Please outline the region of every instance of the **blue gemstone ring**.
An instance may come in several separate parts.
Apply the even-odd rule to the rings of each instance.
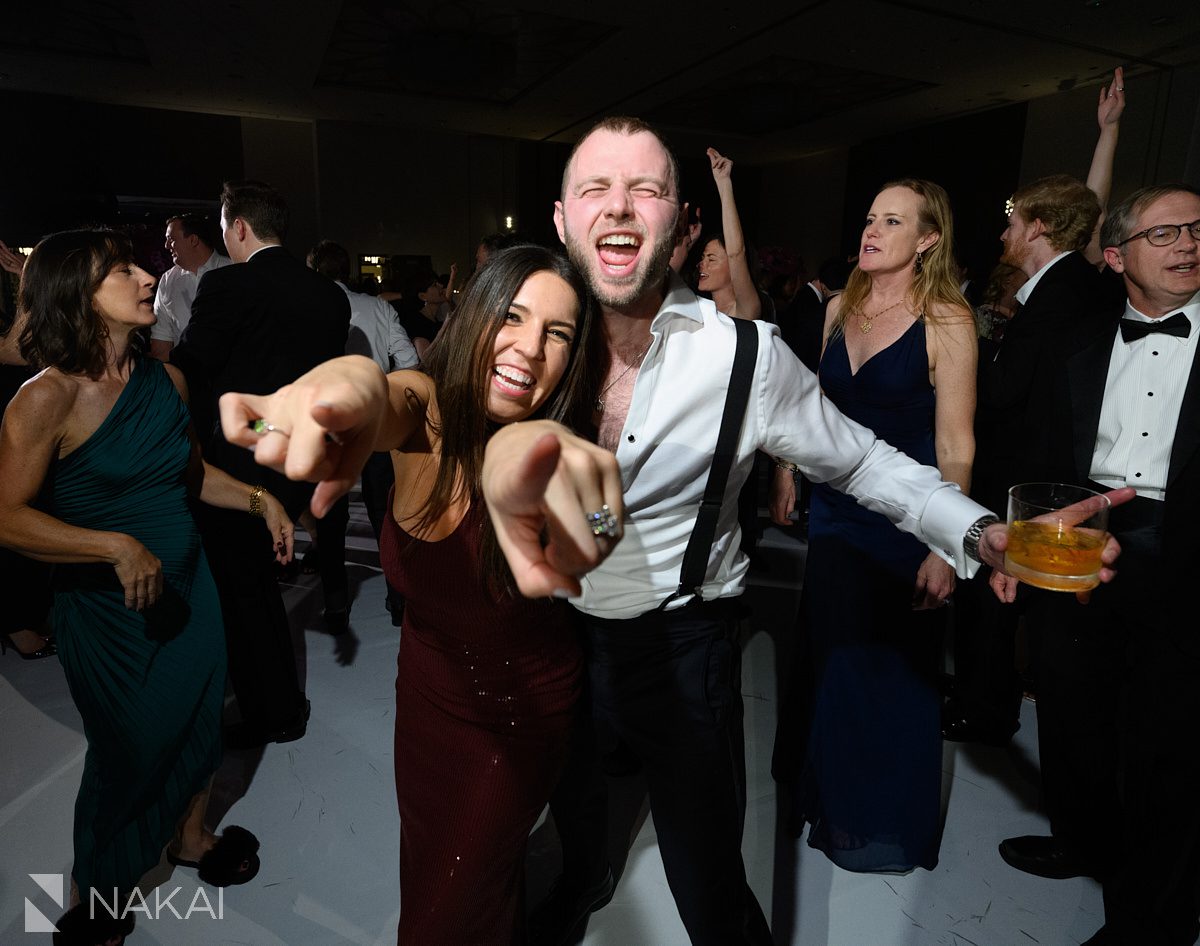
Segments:
[[[619,520],[612,512],[608,505],[604,504],[600,510],[585,515],[585,518],[595,537],[606,537],[615,538],[619,536]]]

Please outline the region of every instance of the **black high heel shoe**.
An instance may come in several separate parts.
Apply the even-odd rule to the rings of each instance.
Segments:
[[[26,652],[21,650],[12,639],[10,633],[0,634],[0,654],[6,654],[10,644],[18,655],[25,660],[32,660],[50,657],[57,654],[56,643],[52,640],[46,640],[41,648],[31,652]]]

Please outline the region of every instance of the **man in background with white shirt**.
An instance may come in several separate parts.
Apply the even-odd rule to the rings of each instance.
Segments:
[[[159,278],[154,304],[154,311],[157,321],[151,329],[151,355],[163,361],[169,360],[170,351],[178,343],[191,318],[191,309],[201,277],[207,272],[231,264],[230,258],[215,250],[214,225],[200,214],[186,213],[167,219],[164,248],[170,253],[174,265]]]
[[[1128,298],[1120,323],[1058,366],[1058,383],[1046,408],[1052,418],[1049,451],[1037,478],[1107,488],[1133,486],[1138,498],[1111,511],[1109,528],[1122,545],[1120,575],[1082,607],[1069,595],[1044,593],[1030,610],[1030,639],[1047,638],[1055,649],[1053,669],[1036,679],[1043,788],[1054,831],[1083,853],[1104,885],[1105,925],[1084,946],[1192,946],[1200,932],[1200,651],[1193,590],[1200,572],[1200,338],[1200,192],[1184,184],[1142,188],[1112,210],[1101,231],[1105,261],[1123,279]]]
[[[350,304],[350,324],[345,353],[362,355],[372,359],[385,373],[419,366],[418,355],[394,308],[383,299],[349,290],[350,256],[346,249],[333,241],[323,240],[310,250],[306,259],[308,267],[332,279],[345,293]],[[389,452],[378,452],[368,459],[361,473],[362,499],[378,542],[386,511],[388,493],[395,479]],[[317,521],[319,547],[325,547],[327,534],[335,540],[339,524],[343,537],[341,544],[344,558],[344,533],[348,518],[348,497],[342,497],[325,517]],[[398,626],[403,612],[403,597],[388,585],[387,601],[393,624]],[[348,603],[343,615],[327,613],[326,619],[333,631],[342,630],[342,617],[348,618]],[[326,563],[322,558],[322,576]]]

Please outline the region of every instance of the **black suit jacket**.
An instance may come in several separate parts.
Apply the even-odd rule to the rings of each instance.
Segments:
[[[1150,581],[1163,596],[1158,603],[1164,608],[1195,607],[1192,589],[1200,578],[1200,392],[1200,357],[1193,362],[1178,416],[1171,452],[1165,500],[1161,559],[1154,563],[1154,574],[1139,576],[1138,582]],[[1045,475],[1049,479],[1083,485],[1088,483],[1113,345],[1122,344],[1114,328],[1066,361],[1051,419],[1053,430]],[[1187,625],[1183,636],[1192,641],[1192,652],[1200,651],[1200,635],[1195,634],[1194,615]],[[1112,510],[1112,527],[1120,539],[1120,510]],[[1127,566],[1115,581],[1129,585],[1131,569]],[[1116,567],[1122,572],[1120,560]]]
[[[806,367],[815,373],[819,363],[825,311],[825,304],[811,285],[805,284],[798,291],[792,301],[777,317],[782,338]]]
[[[980,357],[975,428],[976,442],[972,495],[1001,516],[1005,514],[1009,486],[1039,478],[1034,474],[1048,447],[1048,417],[1058,375],[1066,359],[1098,337],[1109,332],[1120,317],[1124,300],[1080,253],[1072,253],[1052,266],[1037,283],[1024,306],[1014,315],[993,358]]]
[[[247,482],[262,482],[293,511],[299,491],[285,479],[255,464],[251,452],[228,444],[221,433],[216,400],[229,390],[265,395],[291,382],[321,362],[344,354],[350,315],[349,302],[344,292],[331,280],[305,267],[281,247],[273,246],[258,251],[248,262],[210,271],[201,279],[193,305],[191,319],[178,345],[172,351],[170,360],[182,370],[188,382],[193,415],[206,460]]]

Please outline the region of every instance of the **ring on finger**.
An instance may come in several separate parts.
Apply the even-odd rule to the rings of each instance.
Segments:
[[[595,537],[599,538],[603,537],[614,538],[618,537],[620,523],[607,504],[603,504],[599,510],[591,513],[585,514],[585,518]]]
[[[277,433],[290,438],[290,432],[283,429],[262,418],[248,422],[248,427],[257,434],[262,435],[270,433]]]

